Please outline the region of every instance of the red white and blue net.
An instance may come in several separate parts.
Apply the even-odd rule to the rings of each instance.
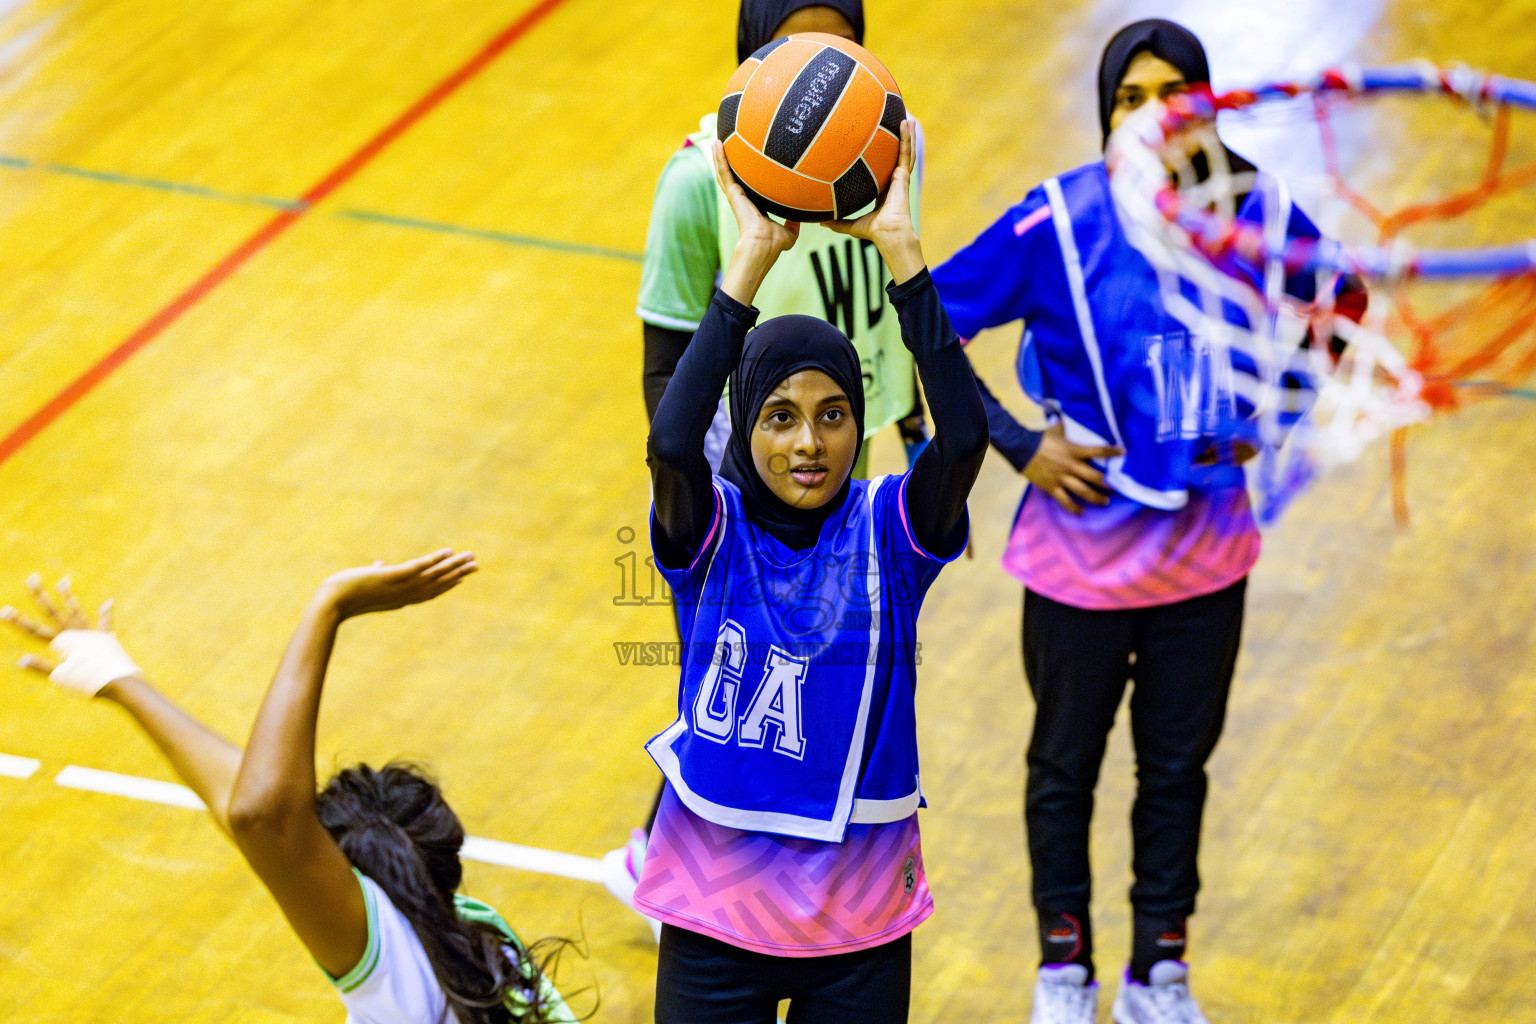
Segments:
[[[1217,95],[1202,86],[1131,115],[1111,138],[1105,154],[1117,209],[1129,238],[1155,268],[1167,310],[1214,350],[1224,353],[1261,451],[1255,482],[1261,518],[1273,519],[1322,468],[1358,457],[1372,442],[1390,434],[1394,438],[1396,504],[1403,517],[1401,460],[1404,428],[1471,399],[1521,390],[1536,370],[1536,153],[1516,124],[1523,111],[1536,111],[1536,83],[1416,63],[1396,67],[1330,69],[1308,81],[1271,84]],[[1288,235],[1288,185],[1277,178],[1237,169],[1214,133],[1218,116],[1281,122],[1286,132],[1313,132],[1322,165],[1315,197],[1323,238]],[[1387,155],[1388,172],[1363,186],[1345,180],[1340,143],[1362,137]],[[1424,154],[1395,152],[1417,146],[1454,156],[1426,182],[1407,172]],[[1419,106],[1406,121],[1402,110],[1385,111],[1361,129],[1360,107],[1410,96]],[[1310,278],[1309,302],[1295,298],[1297,277]],[[1401,196],[1404,184],[1436,193],[1430,198]],[[1407,138],[1380,130],[1384,123],[1407,125]]]

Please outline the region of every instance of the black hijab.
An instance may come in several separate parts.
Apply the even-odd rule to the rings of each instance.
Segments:
[[[855,41],[862,46],[864,33],[864,22],[862,0],[742,0],[738,22],[737,57],[738,63],[744,62],[755,51],[774,39],[776,30],[793,13],[803,8],[815,6],[831,7],[843,15],[854,29]]]
[[[824,522],[841,507],[851,487],[846,479],[836,496],[818,509],[803,509],[788,505],[775,496],[754,465],[749,442],[762,406],[784,379],[801,370],[814,369],[823,372],[841,388],[848,397],[860,446],[862,442],[865,410],[862,376],[858,356],[848,339],[838,329],[820,318],[802,315],[788,315],[771,318],[750,332],[744,343],[741,359],[730,379],[729,395],[731,434],[719,473],[739,488],[748,518],[791,549],[802,550],[814,546]]]
[[[1210,84],[1210,73],[1206,52],[1197,37],[1186,28],[1172,21],[1153,18],[1135,22],[1122,28],[1108,43],[1101,58],[1098,74],[1099,119],[1105,146],[1111,133],[1110,122],[1119,86],[1131,62],[1138,53],[1148,51],[1179,70],[1188,84]],[[1226,149],[1230,170],[1237,173],[1255,170],[1254,166],[1242,156]],[[1206,173],[1204,153],[1195,157],[1195,173],[1203,179]]]
[[[1110,121],[1118,88],[1133,58],[1142,51],[1148,51],[1179,70],[1188,84],[1209,83],[1210,77],[1207,57],[1202,45],[1192,32],[1177,23],[1162,19],[1145,19],[1123,27],[1107,44],[1101,59],[1098,75],[1099,118],[1105,143],[1110,135]]]

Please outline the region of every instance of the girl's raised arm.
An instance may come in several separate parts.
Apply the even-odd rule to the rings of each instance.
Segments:
[[[356,615],[423,602],[447,591],[477,568],[472,555],[445,550],[394,566],[377,565],[338,572],[320,585],[295,631],[260,710],[246,752],[213,733],[150,685],[117,641],[104,614],[93,630],[64,584],[59,609],[33,581],[28,582],[52,625],[25,619],[10,608],[0,610],[0,618],[50,642],[62,659],[56,667],[33,655],[21,663],[86,696],[102,695],[128,710],[237,845],[303,943],[323,968],[337,978],[352,969],[364,954],[368,935],[366,907],[351,866],[316,816],[315,728],[324,676],[339,624]]]
[[[298,935],[323,968],[337,977],[353,968],[364,953],[368,935],[365,902],[344,855],[320,823],[316,812],[315,729],[324,677],[339,624],[350,617],[425,602],[452,588],[477,567],[472,554],[442,550],[395,566],[376,565],[345,570],[326,579],[316,591],[292,637],[257,716],[230,798],[228,816],[233,838]]]
[[[714,506],[710,469],[704,455],[704,440],[726,382],[739,359],[742,341],[758,316],[750,302],[780,254],[793,246],[798,237],[798,223],[778,224],[756,208],[733,177],[718,141],[711,148],[718,183],[728,199],[738,224],[739,236],[718,291],[678,363],[654,415],[646,449],[651,473],[656,532],[653,541],[664,566],[687,566],[706,537]]]
[[[874,242],[894,278],[889,291],[900,317],[903,341],[912,353],[929,405],[935,430],[933,439],[918,457],[907,480],[906,507],[915,538],[930,554],[949,555],[964,541],[965,503],[985,455],[988,439],[986,415],[972,372],[931,280],[910,216],[909,187],[914,158],[914,124],[910,120],[902,123],[900,157],[885,196],[875,209],[856,220],[828,223],[831,229]]]
[[[9,606],[0,609],[0,619],[11,623],[22,632],[50,642],[62,659],[57,665],[31,653],[20,658],[20,666],[49,676],[55,683],[88,697],[100,696],[122,706],[164,754],[176,772],[204,803],[216,825],[228,835],[227,807],[242,750],[195,719],[147,682],[143,673],[123,649],[112,631],[110,601],[103,603],[93,626],[73,595],[68,578],[57,583],[58,603],[49,598],[36,575],[25,582],[45,616],[42,621],[26,618]]]

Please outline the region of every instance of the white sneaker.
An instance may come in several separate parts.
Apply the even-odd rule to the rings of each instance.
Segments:
[[[1112,1015],[1116,1024],[1210,1024],[1192,997],[1187,984],[1188,968],[1182,961],[1164,960],[1153,965],[1149,975],[1149,985],[1131,980],[1128,972],[1113,1004]]]
[[[1088,982],[1088,969],[1080,963],[1041,966],[1037,973],[1030,1024],[1094,1024],[1097,1013],[1099,987],[1097,982]]]
[[[647,835],[643,829],[634,829],[627,845],[605,853],[601,860],[603,867],[603,883],[610,894],[631,909],[635,910],[633,899],[647,844]],[[641,914],[650,927],[654,940],[659,941],[661,922]]]

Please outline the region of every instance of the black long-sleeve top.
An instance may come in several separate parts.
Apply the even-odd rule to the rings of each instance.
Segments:
[[[1032,430],[1019,423],[990,391],[978,375],[976,383],[986,414],[991,444],[1008,460],[1015,470],[1022,472],[1037,451],[1041,442],[1042,432]]]
[[[965,525],[965,503],[985,455],[988,440],[987,417],[973,373],[926,268],[907,281],[886,289],[899,315],[904,344],[911,351],[928,400],[935,434],[912,468],[906,491],[906,509],[916,539],[926,550],[943,554],[958,547]],[[757,320],[757,311],[718,291],[680,361],[655,412],[647,446],[657,527],[656,550],[663,564],[685,566],[703,545],[714,510],[710,468],[704,456],[704,442],[720,395],[741,354],[744,337]]]
[[[654,419],[661,398],[691,337],[690,333],[643,322],[643,356],[642,385],[648,423]]]

